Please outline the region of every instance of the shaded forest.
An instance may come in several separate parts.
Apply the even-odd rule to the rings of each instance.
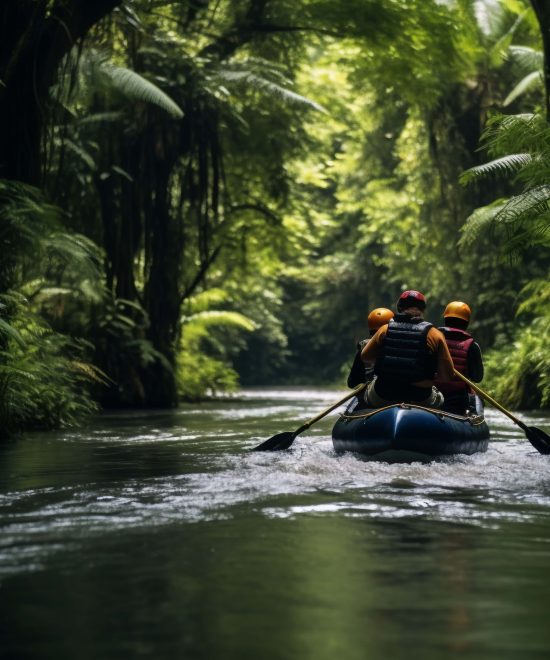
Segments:
[[[366,335],[366,316],[372,307],[392,307],[402,289],[417,288],[429,296],[428,316],[437,323],[447,301],[462,298],[473,308],[472,331],[487,355],[489,388],[508,406],[534,408],[550,405],[550,204],[550,10],[543,0],[232,0],[4,0],[0,9],[0,411],[2,433],[72,424],[101,407],[173,407],[181,399],[199,399],[246,385],[313,383],[342,385],[358,339]]]

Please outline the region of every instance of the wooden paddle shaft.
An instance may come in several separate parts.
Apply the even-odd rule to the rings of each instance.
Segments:
[[[308,428],[316,422],[341,405],[363,390],[366,386],[366,384],[362,383],[344,397],[337,402],[332,405],[304,424],[299,430],[300,433]]]
[[[527,426],[501,405],[474,383],[465,376],[459,372],[455,368],[454,373],[455,375],[466,383],[477,393],[499,410],[507,416],[519,426],[526,431]]]

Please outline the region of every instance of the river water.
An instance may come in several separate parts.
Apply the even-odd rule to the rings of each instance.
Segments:
[[[368,462],[352,454],[336,456],[329,436],[335,412],[298,438],[287,453],[250,453],[246,450],[279,431],[291,431],[341,396],[340,392],[288,389],[247,391],[225,402],[183,406],[176,411],[105,414],[78,431],[30,434],[0,448],[0,653],[2,658],[102,659],[127,658],[377,660],[381,658],[542,658],[550,656],[550,457],[537,454],[519,429],[500,414],[487,411],[493,439],[486,454],[450,458],[426,464],[392,465]],[[549,431],[550,417],[525,414],[521,418]]]

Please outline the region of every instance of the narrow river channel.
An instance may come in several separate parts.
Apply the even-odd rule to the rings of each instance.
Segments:
[[[341,392],[289,389],[247,391],[222,403],[186,405],[172,412],[120,412],[101,416],[81,430],[31,434],[0,447],[0,649],[1,658],[102,659],[125,658],[377,660],[383,658],[542,658],[550,655],[550,457],[538,454],[515,426],[499,413],[487,411],[493,437],[487,453],[422,464],[396,465],[369,462],[350,454],[336,456],[329,436],[336,412],[297,439],[290,451],[278,453],[250,453],[246,450],[279,431],[290,431],[340,397]],[[522,418],[549,431],[550,416],[525,414]]]

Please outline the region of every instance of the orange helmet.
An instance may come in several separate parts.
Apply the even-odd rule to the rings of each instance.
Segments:
[[[448,304],[445,309],[443,316],[445,318],[451,317],[460,319],[468,323],[469,323],[471,315],[471,310],[469,306],[465,303],[460,301],[453,301]]]
[[[368,323],[368,327],[371,332],[377,330],[384,325],[386,325],[393,318],[394,314],[390,309],[384,308],[376,308],[369,313],[367,321]]]

